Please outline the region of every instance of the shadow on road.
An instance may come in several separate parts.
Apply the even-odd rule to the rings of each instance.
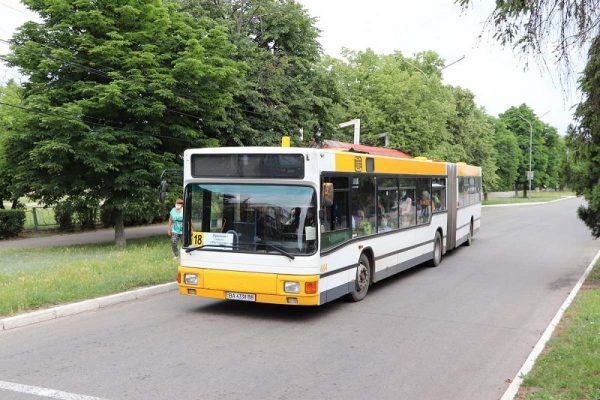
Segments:
[[[217,314],[221,316],[241,317],[260,320],[271,320],[294,323],[299,322],[314,321],[327,316],[330,313],[349,304],[345,299],[340,300],[320,306],[292,306],[223,300],[213,302],[209,304],[194,308],[190,311],[202,314]]]

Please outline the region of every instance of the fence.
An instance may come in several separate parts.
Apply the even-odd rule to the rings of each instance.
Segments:
[[[57,228],[58,224],[55,219],[54,207],[32,207],[26,211],[26,218],[24,226],[24,230],[33,230],[53,228]]]

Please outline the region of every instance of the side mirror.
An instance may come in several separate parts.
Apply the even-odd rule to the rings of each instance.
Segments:
[[[324,182],[322,188],[322,206],[329,206],[333,205],[334,193],[334,188],[333,183],[328,182]]]
[[[166,198],[166,196],[168,189],[168,184],[166,180],[162,180],[160,183],[159,188],[159,201],[162,203],[164,203]]]

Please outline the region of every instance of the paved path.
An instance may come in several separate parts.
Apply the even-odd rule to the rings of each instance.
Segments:
[[[96,243],[114,242],[114,228],[108,229],[102,229],[78,233],[70,233],[37,237],[33,238],[24,238],[0,241],[0,249],[13,248],[26,248],[39,247],[62,246]],[[132,239],[160,235],[166,235],[167,229],[167,223],[135,227],[129,227],[125,228],[125,233],[126,239]]]

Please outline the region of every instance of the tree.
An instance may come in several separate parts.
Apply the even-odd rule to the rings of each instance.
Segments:
[[[230,58],[237,48],[229,42],[226,27],[208,20],[196,21],[177,11],[175,4],[165,4],[160,0],[137,1],[131,0],[76,1],[58,0],[24,0],[25,5],[40,15],[42,23],[26,22],[11,39],[10,65],[18,67],[29,78],[24,86],[23,106],[28,110],[22,127],[8,135],[7,159],[15,169],[15,178],[26,185],[29,195],[48,204],[55,204],[65,196],[98,203],[113,211],[115,222],[115,243],[124,246],[123,212],[139,209],[154,201],[160,171],[166,167],[181,164],[178,156],[184,148],[216,145],[220,142],[212,135],[221,125],[242,73],[240,65]]]
[[[557,60],[566,68],[566,73],[570,72],[570,53],[573,47],[585,48],[600,32],[600,8],[595,0],[534,0],[528,1],[498,0],[494,10],[488,19],[488,23],[493,31],[493,37],[503,45],[510,45],[524,53],[543,57],[543,53],[550,47]],[[454,0],[465,9],[474,2],[473,0]]]
[[[512,190],[518,177],[518,171],[522,158],[522,154],[518,144],[517,138],[513,132],[509,130],[504,121],[500,119],[493,119],[495,130],[494,145],[496,153],[497,174],[499,178],[495,190],[505,191]]]
[[[343,113],[338,116],[340,122],[356,118],[361,118],[361,141],[368,144],[378,144],[377,136],[381,133],[387,132],[390,139],[390,146],[415,155],[426,155],[433,154],[437,148],[449,142],[450,134],[446,126],[448,119],[455,111],[451,93],[444,88],[438,68],[443,65],[443,61],[433,52],[422,53],[409,60],[399,52],[388,55],[378,55],[369,49],[359,52],[344,50],[342,61],[331,58],[325,59],[326,67],[336,80],[343,100]]]
[[[236,59],[245,64],[246,75],[234,95],[234,100],[227,110],[228,114],[220,136],[222,145],[271,145],[279,143],[281,135],[289,135],[296,139],[302,129],[307,140],[317,141],[321,131],[330,135],[336,123],[330,110],[338,100],[336,88],[327,72],[320,62],[320,46],[317,40],[319,32],[315,26],[315,21],[299,3],[289,0],[225,0],[221,1],[203,0],[178,0],[182,7],[196,18],[210,18],[228,26],[231,40],[238,48]]]
[[[576,113],[578,126],[569,130],[566,141],[568,145],[573,163],[573,171],[572,188],[580,195],[584,195],[588,205],[578,207],[578,215],[591,230],[594,237],[600,237],[600,36],[594,40],[589,52],[587,64],[580,82],[580,89],[583,94],[583,101],[577,106]]]
[[[521,161],[518,170],[517,179],[515,183],[515,192],[520,185],[523,189],[523,197],[527,197],[528,183],[527,176],[530,166],[529,162],[531,153],[531,169],[534,173],[534,178],[532,181],[532,187],[548,186],[550,182],[548,173],[549,163],[549,152],[544,133],[548,126],[543,123],[527,105],[523,104],[518,107],[512,107],[499,116],[500,118],[512,132],[516,135],[521,154]],[[532,152],[529,151],[530,141],[530,132],[532,139]]]
[[[19,206],[19,197],[24,194],[18,182],[15,178],[13,169],[6,157],[7,138],[10,131],[16,129],[22,123],[24,111],[19,108],[22,94],[18,85],[12,79],[4,86],[0,88],[0,106],[0,208],[4,209],[4,201],[10,201],[12,210]]]
[[[496,152],[494,146],[494,127],[484,109],[477,106],[474,101],[474,94],[468,90],[458,87],[450,87],[449,85],[448,89],[453,94],[455,106],[456,114],[450,117],[448,121],[448,128],[452,136],[451,143],[460,145],[465,151],[465,158],[456,160],[449,158],[450,161],[464,161],[471,164],[482,166],[483,182],[483,189],[486,194],[497,186],[498,182],[496,159]]]

